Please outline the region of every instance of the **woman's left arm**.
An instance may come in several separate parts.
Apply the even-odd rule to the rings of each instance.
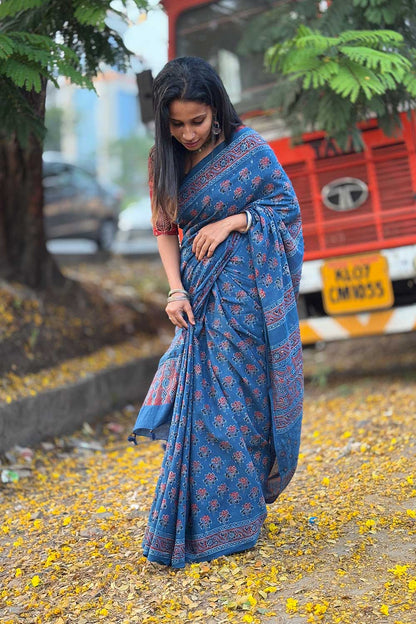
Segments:
[[[193,242],[192,250],[198,260],[202,260],[205,256],[209,258],[212,256],[217,246],[227,238],[231,232],[236,231],[244,233],[247,227],[247,214],[244,212],[238,214],[232,215],[218,221],[208,224],[200,229]]]

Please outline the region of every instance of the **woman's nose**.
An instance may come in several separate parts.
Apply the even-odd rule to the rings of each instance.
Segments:
[[[194,138],[195,134],[193,129],[191,128],[184,127],[183,132],[183,140],[187,141],[191,141]]]

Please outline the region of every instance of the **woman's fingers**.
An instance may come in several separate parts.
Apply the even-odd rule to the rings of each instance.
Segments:
[[[168,314],[168,317],[172,324],[176,326],[176,327],[187,328],[187,324],[182,314],[180,313],[177,313],[173,314]]]
[[[178,310],[174,311],[169,311],[168,313],[168,317],[169,319],[172,323],[173,324],[178,327],[187,328],[187,324],[184,318],[182,310]]]
[[[210,248],[212,244],[210,241],[205,241],[200,248],[197,248],[196,256],[198,260],[202,260],[208,253],[208,251]]]
[[[190,301],[187,301],[185,306],[184,311],[190,323],[193,325],[195,324],[195,320],[192,308],[189,302]]]
[[[198,260],[200,260],[207,255],[210,258],[218,245],[218,241],[211,237],[206,237],[198,235],[195,239],[193,245],[193,252],[196,256]]]
[[[185,319],[185,315],[193,326],[195,321],[191,305],[187,299],[181,299],[176,302],[175,301],[171,302],[166,306],[165,310],[167,314],[169,319],[174,325],[178,327],[187,329],[188,325]]]
[[[183,316],[181,315],[175,317],[174,324],[178,327],[187,329],[188,326]]]
[[[202,259],[206,256],[211,257],[219,244],[225,240],[232,230],[230,227],[228,218],[226,218],[202,227],[193,240],[192,250],[198,260]]]
[[[194,242],[193,243],[193,252],[199,260],[203,248],[205,244],[206,246],[207,241],[205,236],[201,234],[198,234],[195,238]]]
[[[196,254],[202,246],[206,238],[201,229],[201,231],[195,236],[193,243],[192,248],[193,253]]]

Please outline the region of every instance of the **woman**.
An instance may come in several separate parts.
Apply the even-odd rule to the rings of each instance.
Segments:
[[[302,358],[296,303],[303,252],[299,207],[290,182],[269,146],[255,131],[243,126],[215,70],[201,58],[185,57],[170,61],[154,80],[154,97],[156,133],[150,164],[154,228],[162,261],[170,287],[166,312],[176,328],[175,336],[160,365],[138,416],[133,435],[148,435],[154,439],[167,439],[167,446],[143,544],[148,560],[176,567],[248,549],[256,543],[266,515],[266,503],[272,503],[289,482],[296,468],[299,445],[303,391]],[[183,231],[182,246],[178,242],[178,225]]]

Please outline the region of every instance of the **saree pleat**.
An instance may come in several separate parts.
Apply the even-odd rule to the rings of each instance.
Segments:
[[[184,232],[181,254],[181,273],[184,286],[190,294],[196,322],[186,330],[177,330],[171,345],[163,357],[133,429],[136,434],[167,439],[166,450],[143,542],[144,553],[150,560],[178,567],[189,561],[206,560],[252,547],[256,542],[267,513],[266,504],[274,501],[287,485],[295,472],[299,448],[303,390],[302,357],[296,302],[303,252],[299,207],[290,183],[271,150],[260,136],[246,127],[236,133],[230,145],[222,144],[190,172],[181,187],[178,221]],[[251,210],[253,224],[248,234],[232,233],[215,251],[212,257],[197,261],[192,251],[192,239],[203,225],[245,209]]]

